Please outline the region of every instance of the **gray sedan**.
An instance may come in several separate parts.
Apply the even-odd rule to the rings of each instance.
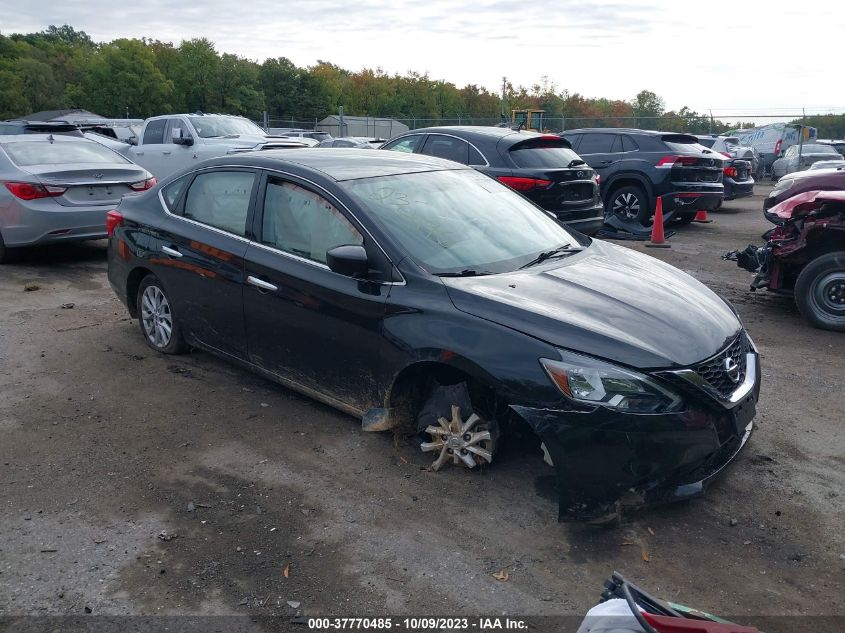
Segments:
[[[777,179],[787,174],[808,169],[813,163],[824,160],[835,160],[842,161],[843,157],[830,145],[808,143],[801,146],[793,145],[788,148],[782,157],[775,160],[772,166],[773,179]]]
[[[106,238],[106,215],[125,194],[143,191],[153,186],[156,181],[149,172],[113,151],[88,139],[63,135],[30,134],[26,135],[0,136],[0,255],[0,263],[6,262],[14,248],[33,245]]]

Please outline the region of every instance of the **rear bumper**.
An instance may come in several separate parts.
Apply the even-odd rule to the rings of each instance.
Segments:
[[[663,195],[663,205],[664,211],[675,211],[681,213],[688,211],[706,210],[708,211],[713,210],[719,207],[724,197],[723,190],[717,192],[674,192]]]
[[[591,206],[587,207],[579,206],[569,209],[564,209],[556,208],[547,210],[555,215],[555,217],[567,226],[587,235],[592,235],[600,229],[604,222],[604,206],[599,198],[598,201]]]
[[[732,200],[745,197],[752,196],[754,192],[753,189],[755,183],[753,179],[746,181],[736,181],[726,177],[723,184],[725,190],[724,197],[725,200]]]
[[[30,206],[14,204],[0,211],[0,226],[5,244],[10,247],[18,247],[49,243],[101,239],[106,238],[106,215],[111,206],[79,209],[61,206],[51,200],[44,200]]]

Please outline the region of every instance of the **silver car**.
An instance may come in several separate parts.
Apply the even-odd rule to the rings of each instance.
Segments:
[[[787,174],[808,169],[813,163],[824,160],[843,160],[843,156],[837,152],[833,146],[829,145],[810,143],[800,145],[793,145],[788,148],[782,157],[775,160],[772,166],[772,175],[775,180]]]
[[[0,136],[0,250],[0,263],[7,261],[13,248],[50,243],[106,238],[106,215],[125,194],[143,191],[153,186],[156,181],[149,172],[113,151],[91,140],[73,136],[42,134]]]

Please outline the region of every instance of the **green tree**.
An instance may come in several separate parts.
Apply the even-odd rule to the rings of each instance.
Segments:
[[[212,112],[216,110],[219,99],[219,66],[220,60],[212,42],[204,37],[185,41],[178,48],[178,56],[171,78],[177,97],[177,101],[188,111]]]
[[[143,41],[135,39],[118,39],[109,44],[102,45],[85,68],[82,84],[83,107],[105,116],[118,117],[125,116],[127,108],[131,117],[145,117],[169,111],[173,85],[155,66],[155,57],[152,51]]]
[[[634,117],[637,117],[636,126],[643,126],[647,127],[651,125],[656,127],[659,118],[663,115],[665,108],[665,102],[656,94],[648,90],[643,90],[635,96],[631,103]]]

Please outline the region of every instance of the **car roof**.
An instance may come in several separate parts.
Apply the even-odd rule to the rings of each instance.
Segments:
[[[512,135],[527,138],[545,136],[542,133],[524,130],[515,130],[510,128],[506,128],[489,126],[434,126],[436,127],[419,128],[403,133],[397,136],[404,136],[414,133],[433,133],[456,134],[466,138],[474,137],[490,139],[491,138],[501,138]]]
[[[43,141],[49,141],[51,138],[53,142],[83,141],[95,143],[96,142],[81,136],[61,134],[41,133],[30,133],[28,134],[0,135],[0,143]]]
[[[595,133],[620,133],[639,134],[657,136],[663,136],[667,135],[678,136],[694,136],[692,134],[650,130],[645,130],[634,128],[577,128],[564,131],[560,134],[587,133],[585,132]]]
[[[470,167],[446,160],[424,155],[376,150],[368,151],[352,148],[305,148],[292,150],[260,150],[223,157],[209,161],[205,166],[220,165],[235,165],[252,166],[269,169],[276,169],[285,165],[294,165],[323,175],[336,181],[341,181],[382,176],[445,170],[460,170],[475,171]]]

